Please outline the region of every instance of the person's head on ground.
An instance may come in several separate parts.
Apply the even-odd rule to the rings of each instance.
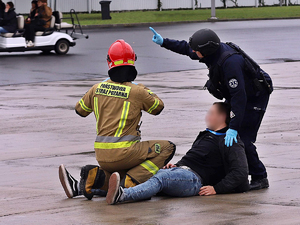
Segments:
[[[37,7],[47,6],[47,0],[38,0],[37,5],[39,6]]]
[[[197,31],[190,37],[189,44],[193,51],[197,54],[199,58],[202,58],[211,55],[217,51],[220,45],[220,39],[217,34],[213,31],[209,29],[202,29]]]
[[[34,0],[31,2],[32,9],[34,9],[38,8],[38,1]]]
[[[215,131],[220,130],[228,126],[230,121],[230,105],[224,102],[215,102],[210,108],[208,112],[207,111],[206,119],[205,117],[207,127],[211,130]]]
[[[136,69],[134,65],[137,58],[137,57],[134,51],[130,45],[123,40],[116,40],[110,47],[108,51],[107,60],[108,65],[109,69],[108,73],[112,81],[120,83],[134,81],[137,75],[137,73]]]

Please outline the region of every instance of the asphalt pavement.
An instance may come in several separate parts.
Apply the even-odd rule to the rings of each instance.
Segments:
[[[189,148],[199,132],[205,129],[204,117],[207,110],[216,99],[203,89],[206,79],[207,70],[198,62],[162,49],[151,42],[152,33],[145,27],[117,28],[111,29],[85,30],[90,36],[90,40],[78,40],[77,46],[66,56],[42,55],[37,52],[26,53],[0,54],[0,183],[0,225],[65,224],[102,224],[106,225],[125,224],[164,224],[258,225],[263,224],[300,225],[300,196],[299,192],[300,178],[299,154],[300,134],[300,62],[289,62],[299,60],[298,52],[298,29],[300,20],[281,20],[279,21],[261,21],[206,23],[198,23],[155,27],[162,36],[185,40],[196,30],[202,27],[209,27],[215,30],[224,41],[234,41],[242,47],[255,59],[262,64],[262,68],[270,74],[273,79],[275,90],[271,97],[270,102],[257,139],[258,152],[268,171],[270,188],[246,193],[184,198],[154,197],[149,201],[111,206],[107,205],[104,198],[99,197],[89,201],[82,197],[67,199],[58,179],[58,166],[63,163],[78,180],[81,166],[88,164],[97,164],[93,149],[93,144],[95,137],[95,120],[93,115],[83,119],[74,113],[74,105],[91,86],[106,77],[107,66],[105,60],[108,47],[115,39],[122,38],[132,44],[138,55],[137,67],[141,74],[136,81],[143,83],[160,96],[165,103],[165,108],[161,115],[156,117],[143,113],[142,140],[164,139],[173,141],[177,146],[177,152],[171,162],[176,163]]]
[[[91,86],[99,81],[99,79],[72,81],[58,81],[5,86],[0,88],[1,101],[0,106],[0,156],[0,225],[65,224],[91,224],[111,225],[122,224],[155,224],[159,225],[172,224],[253,225],[267,224],[294,225],[300,224],[300,197],[299,193],[300,177],[299,154],[300,134],[300,62],[283,63],[262,65],[262,68],[272,75],[275,86],[275,90],[271,97],[269,106],[260,130],[257,141],[258,152],[268,171],[270,185],[269,189],[239,194],[218,195],[209,197],[172,198],[166,197],[154,197],[149,201],[108,206],[104,198],[96,197],[89,201],[82,197],[67,199],[58,179],[58,166],[63,163],[76,179],[79,179],[80,167],[89,164],[97,164],[93,149],[93,144],[95,137],[95,120],[93,114],[86,118],[79,117],[74,111],[74,105]],[[207,69],[187,71],[150,74],[138,77],[137,81],[149,87],[165,101],[165,110],[157,117],[143,113],[142,140],[164,139],[173,141],[177,146],[177,153],[171,162],[176,163],[190,147],[199,132],[205,129],[204,117],[207,110],[215,99],[203,88],[206,78]]]
[[[140,27],[110,28],[104,28],[83,31],[91,37],[88,40],[84,39],[77,40],[77,45],[65,56],[58,56],[54,53],[47,55],[43,55],[39,52],[15,53],[0,53],[0,85],[27,83],[47,81],[72,80],[95,78],[107,75],[107,70],[106,57],[109,46],[117,39],[123,39],[132,45],[138,56],[137,67],[140,74],[145,74],[172,71],[179,71],[205,68],[205,65],[200,64],[196,61],[192,61],[188,57],[179,55],[163,49],[152,42],[152,33],[147,26],[138,26]],[[293,19],[291,20],[272,20],[252,21],[189,23],[160,26],[154,27],[163,37],[181,40],[188,40],[191,35],[197,30],[203,28],[209,28],[215,30],[223,42],[230,41],[234,42],[239,45],[251,56],[259,63],[271,63],[300,60],[299,51],[299,37],[300,19]]]

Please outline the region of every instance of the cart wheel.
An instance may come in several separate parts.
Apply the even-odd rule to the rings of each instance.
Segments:
[[[69,42],[66,40],[60,40],[56,43],[55,48],[55,52],[59,55],[63,55],[68,53],[69,49]]]

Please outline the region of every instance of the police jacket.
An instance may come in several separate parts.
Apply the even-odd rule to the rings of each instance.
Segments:
[[[14,33],[17,29],[18,27],[17,16],[14,8],[11,8],[7,11],[9,12],[5,12],[3,18],[2,27],[10,33]]]
[[[208,130],[201,132],[196,139],[191,148],[186,154],[176,165],[179,166],[188,166],[200,176],[203,180],[203,185],[209,185],[213,186],[217,194],[235,192],[244,192],[249,190],[248,173],[248,166],[243,143],[238,136],[238,143],[234,143],[231,147],[225,147],[224,139],[227,128],[222,129],[222,130],[215,132]]]
[[[247,78],[244,73],[245,63],[244,57],[238,54],[233,54],[225,60],[223,61],[220,68],[216,66],[218,62],[223,53],[229,51],[234,51],[231,47],[224,43],[221,43],[220,47],[213,55],[207,56],[201,59],[197,55],[190,47],[186,41],[181,41],[173,40],[165,38],[162,47],[168,49],[177,53],[189,56],[192,60],[198,60],[201,62],[206,64],[210,71],[210,80],[220,91],[222,95],[219,99],[225,98],[227,102],[231,105],[232,117],[229,127],[235,130],[239,130],[239,128],[243,119],[247,103],[247,97],[252,97],[253,93],[253,84]],[[215,70],[222,70],[218,72],[219,76],[212,76]],[[265,73],[265,74],[269,80],[271,78]],[[268,92],[262,92],[262,94],[266,94]]]

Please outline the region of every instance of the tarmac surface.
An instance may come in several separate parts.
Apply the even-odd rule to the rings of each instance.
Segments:
[[[86,118],[79,118],[74,111],[74,105],[91,86],[103,78],[84,80],[43,82],[24,84],[5,85],[0,88],[1,101],[0,106],[0,156],[0,225],[35,224],[186,224],[214,224],[218,225],[259,224],[300,224],[300,196],[299,192],[300,178],[299,152],[300,136],[300,62],[290,62],[288,63],[265,64],[261,66],[273,77],[275,90],[271,97],[269,106],[260,130],[257,142],[258,151],[261,159],[266,164],[271,188],[263,190],[239,194],[218,195],[207,197],[198,196],[185,198],[154,197],[149,201],[111,206],[107,205],[104,198],[93,198],[90,202],[83,197],[67,199],[58,179],[58,166],[63,163],[74,176],[78,179],[81,166],[88,164],[97,164],[92,147],[95,137],[95,120],[92,114]],[[199,132],[205,129],[204,117],[207,110],[216,99],[203,89],[206,79],[207,69],[151,74],[137,77],[137,81],[146,85],[161,97],[165,103],[165,109],[162,114],[156,117],[143,113],[142,140],[159,139],[171,140],[177,144],[177,153],[171,162],[179,160],[189,148]]]
[[[205,65],[200,64],[196,61],[192,61],[189,57],[178,55],[164,49],[152,42],[152,33],[147,26],[138,26],[140,27],[112,28],[106,28],[87,30],[83,31],[91,37],[88,40],[82,39],[76,41],[76,46],[71,48],[69,53],[65,56],[60,57],[53,53],[49,55],[43,55],[39,52],[15,53],[0,53],[0,85],[52,81],[73,80],[98,78],[100,73],[104,77],[107,73],[107,68],[106,57],[109,46],[117,39],[123,39],[132,45],[138,57],[137,68],[140,74],[144,74],[175,71],[180,71],[205,68]],[[300,19],[284,20],[237,21],[221,22],[208,22],[154,26],[155,29],[165,38],[170,38],[180,40],[189,40],[189,37],[196,31],[202,28],[209,28],[215,30],[223,42],[231,41],[237,44],[259,63],[274,63],[300,60],[299,51],[299,39]]]

